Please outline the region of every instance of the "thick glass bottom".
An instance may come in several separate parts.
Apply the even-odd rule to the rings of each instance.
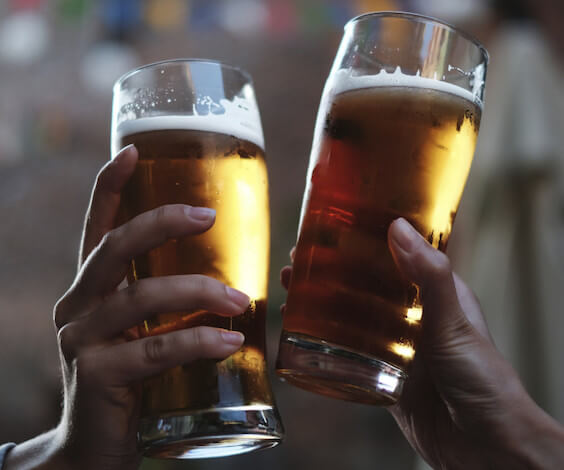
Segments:
[[[283,331],[281,338],[277,364],[277,374],[284,380],[298,387],[326,396],[365,404],[385,406],[394,404],[399,398],[407,375],[400,369],[383,361],[310,336]]]
[[[273,447],[280,443],[284,434],[278,414],[273,407],[261,405],[250,405],[219,408],[196,412],[188,415],[180,415],[142,418],[139,433],[139,439],[144,456],[154,458],[199,459],[231,456]]]

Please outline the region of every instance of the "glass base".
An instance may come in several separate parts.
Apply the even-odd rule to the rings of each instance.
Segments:
[[[284,432],[277,412],[271,406],[252,405],[219,408],[196,412],[189,415],[180,415],[142,418],[138,436],[144,456],[152,458],[199,459],[231,456],[273,447],[281,442]]]
[[[365,404],[385,406],[394,404],[399,398],[407,375],[402,370],[383,361],[310,336],[283,331],[281,338],[276,370],[281,379],[301,388],[326,396]]]

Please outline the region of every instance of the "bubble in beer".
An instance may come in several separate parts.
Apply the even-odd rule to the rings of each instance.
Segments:
[[[407,281],[397,269],[388,247],[387,232],[391,223],[400,216],[406,218],[436,249],[446,250],[456,212],[474,152],[481,113],[481,103],[476,103],[471,93],[452,84],[418,76],[409,76],[397,71],[373,76],[351,76],[346,72],[337,72],[327,85],[331,92],[320,108],[320,125],[312,151],[312,169],[306,190],[307,198],[300,225],[300,232],[284,321],[284,331],[316,338],[377,358],[403,370],[415,356],[414,344],[420,327],[421,311],[418,289]]]

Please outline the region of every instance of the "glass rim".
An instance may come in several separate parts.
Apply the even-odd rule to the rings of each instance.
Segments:
[[[134,75],[147,69],[150,69],[165,65],[198,63],[219,65],[224,68],[238,72],[247,80],[249,84],[253,85],[253,81],[251,75],[245,70],[237,66],[218,60],[203,58],[176,58],[172,59],[166,59],[142,65],[127,72],[120,76],[114,83],[114,89],[119,86],[125,81]]]
[[[416,20],[422,22],[434,23],[458,34],[470,42],[479,49],[483,56],[486,63],[489,63],[489,53],[485,47],[477,38],[463,30],[443,20],[433,17],[416,13],[400,11],[379,11],[377,12],[370,12],[359,15],[349,20],[344,27],[345,30],[353,24],[365,19],[372,17],[392,17]]]

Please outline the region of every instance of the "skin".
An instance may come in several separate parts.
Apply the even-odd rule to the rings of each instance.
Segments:
[[[214,214],[186,206],[167,206],[142,215],[114,229],[121,189],[131,174],[137,160],[137,151],[132,147],[126,149],[100,172],[94,190],[84,229],[78,273],[71,287],[54,308],[54,318],[60,347],[64,390],[64,409],[60,425],[50,432],[15,447],[8,455],[4,470],[65,469],[137,469],[141,458],[136,446],[135,434],[139,417],[139,380],[174,366],[200,358],[226,358],[243,344],[242,334],[201,327],[126,342],[121,331],[137,324],[155,311],[203,308],[228,316],[241,314],[248,305],[249,297],[212,279],[201,276],[177,276],[140,281],[125,289],[118,289],[131,258],[163,243],[167,239],[200,233],[213,226]],[[389,246],[398,267],[406,278],[420,286],[424,308],[421,344],[400,401],[390,409],[400,428],[415,450],[436,469],[544,469],[562,469],[564,462],[564,429],[531,400],[513,369],[494,347],[475,296],[452,271],[448,258],[431,247],[405,220],[399,219],[389,229]],[[288,287],[292,268],[285,267],[281,274],[282,283]]]
[[[141,459],[136,440],[140,398],[139,381],[172,367],[202,358],[223,359],[237,351],[245,340],[241,333],[206,327],[198,327],[130,341],[124,340],[123,331],[140,323],[153,312],[204,309],[226,316],[240,315],[250,303],[247,296],[211,278],[197,275],[163,277],[138,281],[125,288],[119,288],[132,258],[162,244],[168,239],[206,232],[215,222],[215,214],[212,210],[181,205],[165,206],[143,214],[118,227],[114,227],[120,201],[120,192],[134,170],[138,156],[136,148],[128,147],[102,169],[97,178],[85,222],[77,275],[72,285],[54,307],[54,321],[58,339],[63,376],[64,404],[61,421],[57,428],[32,440],[18,445],[8,455],[4,470],[53,469],[138,469]]]
[[[421,341],[400,401],[389,409],[409,443],[434,469],[497,469],[560,469],[564,467],[564,429],[534,403],[523,387],[515,371],[497,350],[488,331],[479,303],[468,287],[453,273],[448,257],[435,249],[405,220],[399,218],[391,225],[388,235],[388,244],[398,268],[406,278],[420,287],[424,308]],[[285,267],[280,274],[282,283],[287,289],[291,276],[291,267]]]

